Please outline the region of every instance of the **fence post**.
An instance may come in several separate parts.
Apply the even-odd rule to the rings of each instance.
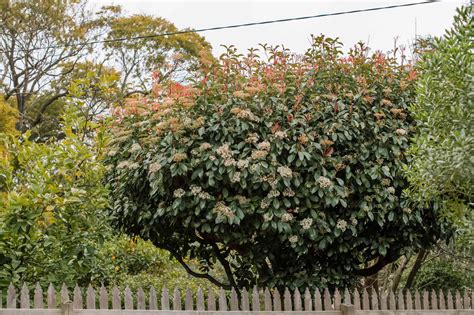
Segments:
[[[355,307],[354,305],[346,304],[341,304],[340,308],[342,312],[343,315],[355,315]]]
[[[71,301],[67,301],[61,304],[61,311],[62,315],[73,315],[73,303]]]

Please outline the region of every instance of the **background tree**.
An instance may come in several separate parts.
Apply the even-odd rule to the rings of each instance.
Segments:
[[[472,135],[474,130],[473,91],[473,70],[472,47],[473,27],[472,6],[466,6],[458,11],[453,27],[443,38],[436,38],[432,44],[432,49],[426,52],[418,65],[420,73],[417,86],[417,100],[409,108],[417,123],[417,132],[409,152],[411,159],[407,169],[407,174],[410,184],[409,194],[414,201],[423,204],[433,203],[444,210],[444,214],[453,219],[464,220],[466,215],[470,215],[472,207],[474,171],[472,157],[474,153],[474,139]]]
[[[449,231],[449,224],[438,220],[436,210],[419,207],[409,208],[402,194],[406,184],[401,168],[406,161],[404,153],[414,124],[406,111],[414,99],[412,67],[398,65],[395,58],[376,53],[369,57],[363,45],[357,47],[344,59],[337,40],[318,36],[304,56],[291,55],[289,51],[263,46],[269,60],[260,60],[252,49],[246,57],[237,55],[231,46],[218,65],[204,68],[200,77],[191,87],[173,83],[155,91],[151,99],[131,101],[118,115],[107,162],[111,168],[107,178],[111,188],[111,206],[116,225],[131,235],[138,235],[171,252],[192,275],[208,279],[224,287],[260,285],[298,287],[351,286],[358,277],[372,275],[414,248],[427,248]],[[194,270],[186,265],[185,257],[196,257],[201,263],[201,271]],[[226,279],[213,278],[208,272],[220,264],[225,272]]]
[[[107,35],[106,39],[111,41],[105,44],[106,51],[110,54],[114,65],[119,69],[121,74],[119,88],[122,96],[127,97],[135,93],[146,95],[151,91],[152,77],[159,81],[164,81],[168,79],[184,81],[189,77],[189,73],[203,60],[213,60],[210,44],[202,37],[195,33],[182,34],[171,36],[153,36],[157,34],[173,33],[179,30],[172,23],[164,19],[146,15],[132,15],[130,16],[119,16],[112,20],[109,25],[110,29]],[[140,39],[114,41],[114,40],[134,37],[144,37]]]
[[[94,277],[94,271],[98,262],[97,257],[97,249],[106,236],[108,227],[105,209],[107,201],[107,191],[102,183],[104,167],[100,161],[101,153],[104,143],[103,133],[97,128],[93,147],[83,141],[73,130],[80,130],[81,119],[76,115],[71,113],[66,117],[63,131],[65,136],[62,141],[39,143],[30,141],[28,131],[20,140],[13,136],[1,136],[6,148],[6,156],[0,160],[0,288],[6,288],[10,282],[18,284],[22,282],[33,283],[37,281],[44,285],[50,282],[72,285],[76,282],[89,283]]]
[[[82,111],[92,117],[114,105],[135,92],[148,93],[151,86],[150,81],[153,72],[164,80],[168,78],[178,78],[184,79],[202,58],[212,58],[209,44],[198,34],[184,34],[176,36],[147,38],[139,40],[123,40],[116,42],[109,41],[105,45],[88,43],[99,40],[115,40],[119,38],[173,32],[178,30],[172,23],[160,18],[155,18],[148,16],[124,16],[118,6],[108,6],[92,12],[86,0],[62,1],[48,0],[44,1],[3,1],[0,16],[0,92],[3,92],[3,98],[16,106],[19,114],[18,118],[17,129],[21,131],[32,130],[32,138],[45,140],[61,130],[55,127],[61,124],[57,122],[68,105],[82,106]]]
[[[74,70],[76,63],[83,58],[87,52],[87,45],[81,43],[95,37],[94,32],[97,28],[99,22],[91,12],[87,10],[85,1],[3,1],[0,13],[0,23],[2,27],[0,31],[0,87],[3,91],[5,100],[13,99],[18,109],[19,117],[17,128],[22,132],[33,127],[41,121],[42,115],[57,101],[67,95],[67,82],[63,82],[63,76]],[[28,111],[34,111],[36,115],[27,120]]]

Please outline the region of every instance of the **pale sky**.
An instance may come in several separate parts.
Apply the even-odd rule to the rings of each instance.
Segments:
[[[221,45],[234,45],[242,52],[261,43],[267,43],[273,45],[281,44],[295,52],[302,53],[309,47],[310,35],[324,34],[331,37],[339,37],[346,50],[359,41],[367,42],[372,50],[381,50],[385,52],[392,49],[397,36],[399,44],[407,45],[413,41],[415,35],[442,35],[445,29],[451,26],[456,7],[469,2],[466,0],[446,0],[439,2],[410,7],[321,18],[225,30],[211,31],[200,33],[213,45],[213,51],[216,56],[224,51]],[[133,14],[137,13],[163,17],[174,23],[179,28],[203,28],[319,14],[423,1],[417,0],[385,1],[387,0],[369,1],[354,0],[350,1],[310,0],[282,1],[252,0],[240,1],[232,0],[208,1],[190,0],[186,1],[144,0],[89,0],[96,6],[107,4],[121,5],[126,13]]]

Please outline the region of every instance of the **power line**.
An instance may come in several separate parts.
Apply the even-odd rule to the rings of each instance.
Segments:
[[[337,16],[344,15],[384,10],[421,5],[430,4],[441,1],[439,0],[429,0],[427,1],[404,4],[393,5],[345,11],[297,17],[246,23],[197,29],[193,29],[157,34],[146,35],[140,36],[101,40],[61,45],[56,45],[33,48],[29,50],[38,50],[62,48],[79,46],[92,45],[103,43],[121,42],[125,41],[141,39],[145,39],[178,35],[192,33],[198,33],[210,31],[215,31],[219,30],[240,28],[254,26],[288,22],[333,16]]]

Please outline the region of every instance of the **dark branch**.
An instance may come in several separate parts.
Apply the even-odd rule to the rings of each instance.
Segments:
[[[165,244],[159,243],[154,245],[158,247],[166,250],[170,252],[178,261],[185,269],[189,274],[195,277],[199,278],[203,278],[208,280],[214,284],[227,290],[232,288],[232,285],[228,284],[225,284],[219,281],[210,275],[206,273],[199,273],[194,271],[186,264],[181,256],[174,249],[167,245]]]

